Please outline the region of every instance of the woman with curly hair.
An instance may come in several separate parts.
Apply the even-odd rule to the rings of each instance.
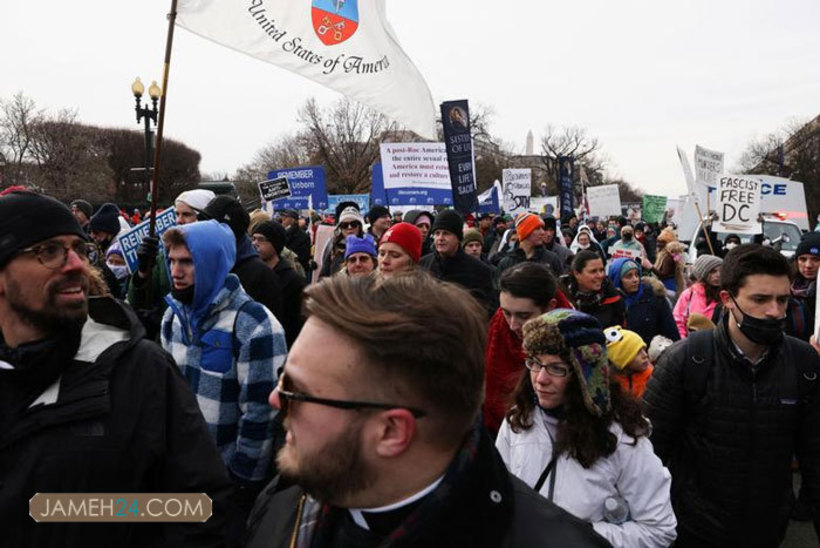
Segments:
[[[575,310],[556,309],[530,321],[523,328],[523,347],[527,369],[514,393],[514,405],[508,412],[499,432],[496,446],[510,471],[545,497],[576,516],[592,523],[594,529],[614,546],[667,547],[675,540],[676,521],[670,499],[671,476],[655,454],[648,438],[649,424],[642,414],[639,402],[623,391],[620,385],[610,380],[604,335],[598,320]]]

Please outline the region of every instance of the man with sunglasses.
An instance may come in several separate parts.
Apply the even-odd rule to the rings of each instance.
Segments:
[[[281,475],[297,485],[281,489],[275,481],[261,493],[249,520],[249,548],[276,546],[350,547],[386,545],[417,546],[608,546],[589,526],[553,505],[509,474],[480,422],[484,377],[485,315],[479,304],[463,289],[420,272],[384,279],[337,276],[308,287],[305,307],[308,318],[288,357],[286,368],[269,400],[284,416],[286,440],[276,459]]]
[[[180,545],[217,545],[221,542],[229,480],[193,396],[169,355],[144,338],[145,332],[131,309],[108,297],[88,298],[90,243],[68,208],[54,199],[28,192],[13,192],[0,199],[0,443],[0,544],[11,546],[104,546],[116,540],[119,546]],[[203,524],[94,523],[36,523],[29,515],[29,501],[37,492],[76,493],[166,493],[171,492],[208,493],[214,502],[214,515]]]

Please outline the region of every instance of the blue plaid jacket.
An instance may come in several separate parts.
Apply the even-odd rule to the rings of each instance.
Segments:
[[[273,421],[277,411],[268,404],[268,396],[277,383],[277,371],[283,366],[287,351],[283,328],[271,312],[248,296],[235,275],[228,274],[221,289],[205,314],[195,322],[191,321],[191,308],[169,296],[165,298],[169,305],[163,317],[161,332],[161,344],[174,358],[195,394],[204,418],[229,470],[242,480],[257,481],[265,479],[272,457]]]

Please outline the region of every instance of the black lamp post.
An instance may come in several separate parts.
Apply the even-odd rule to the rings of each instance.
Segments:
[[[4,185],[5,179],[5,175],[6,159],[4,155],[0,151],[0,186]]]
[[[144,91],[144,86],[138,76],[131,87],[136,103],[135,107],[137,122],[144,122],[145,140],[145,178],[150,194],[151,188],[151,184],[152,158],[153,154],[152,147],[153,133],[151,129],[151,120],[156,126],[158,111],[157,103],[161,95],[161,90],[154,80],[148,90],[149,96],[151,100],[151,107],[146,106],[142,107],[142,98]]]

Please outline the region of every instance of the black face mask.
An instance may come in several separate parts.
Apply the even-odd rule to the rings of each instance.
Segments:
[[[781,341],[786,327],[786,318],[773,319],[765,318],[767,319],[756,318],[749,315],[742,311],[735,299],[732,297],[733,302],[743,316],[741,321],[737,322],[732,313],[732,318],[736,323],[741,332],[751,341],[757,344],[768,346],[775,345]]]
[[[633,237],[633,235],[634,234],[626,232],[628,233],[622,233],[622,239],[625,241],[630,241]]]
[[[195,285],[192,285],[189,287],[181,290],[173,289],[171,291],[173,298],[182,303],[190,306],[193,302]]]

